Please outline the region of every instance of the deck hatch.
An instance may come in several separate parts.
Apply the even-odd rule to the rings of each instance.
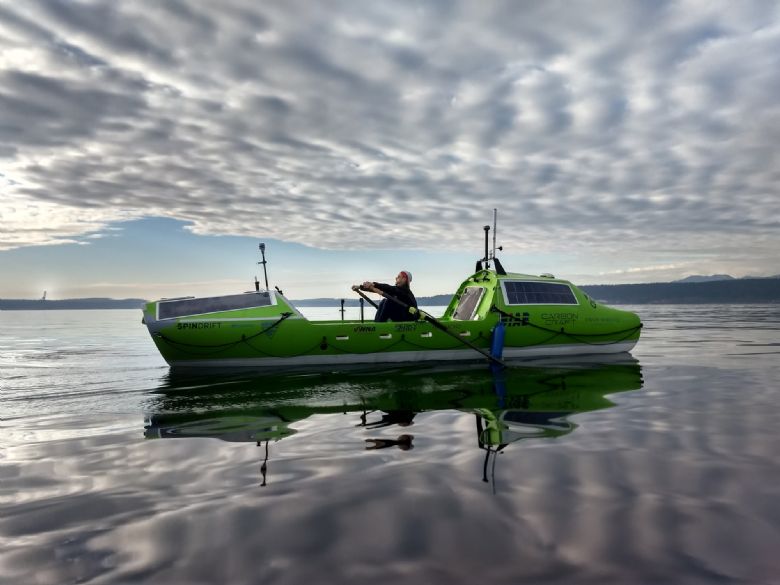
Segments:
[[[158,306],[158,319],[166,319],[203,314],[260,307],[271,306],[275,301],[269,292],[254,292],[241,294],[202,298],[195,298],[167,301],[159,301]]]
[[[485,287],[475,286],[470,286],[465,288],[460,297],[458,305],[452,316],[452,320],[474,320],[477,309],[485,291]]]
[[[536,304],[547,305],[579,305],[569,284],[531,281],[518,281],[502,280],[501,284],[504,294],[504,298],[507,305],[532,305]]]

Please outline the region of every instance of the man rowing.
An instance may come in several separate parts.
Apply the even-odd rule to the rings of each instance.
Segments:
[[[397,274],[394,285],[367,281],[358,286],[352,288],[376,293],[386,297],[393,297],[407,306],[417,308],[417,301],[410,288],[412,277],[411,272],[404,270]],[[387,298],[383,298],[380,303],[374,321],[381,322],[392,321],[396,322],[403,321],[415,321],[417,317],[409,313],[407,308]]]

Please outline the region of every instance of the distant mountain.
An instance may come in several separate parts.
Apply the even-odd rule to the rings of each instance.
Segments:
[[[0,310],[81,310],[104,309],[140,309],[148,301],[141,299],[81,298],[77,299],[48,300],[12,299],[0,299]]]
[[[780,278],[730,278],[730,279],[660,283],[608,285],[587,285],[578,287],[598,301],[616,304],[681,304],[780,303]],[[340,306],[340,299],[319,298],[293,301],[296,306],[305,307],[317,306],[328,307]],[[430,297],[417,297],[420,306],[442,306],[448,304],[453,295],[437,295]],[[358,299],[345,299],[345,306],[350,307],[358,306]]]
[[[593,285],[579,287],[584,291],[598,301],[617,304],[689,304],[780,303],[780,279],[774,278],[741,279],[721,280],[701,282],[683,282],[613,285]]]
[[[734,277],[726,274],[707,275],[693,275],[686,277],[682,279],[673,281],[673,282],[678,283],[685,283],[708,282],[715,281],[734,280]]]
[[[587,285],[578,287],[598,301],[615,304],[683,304],[780,303],[780,277],[733,278],[727,275],[720,275],[721,279],[714,275],[710,277],[700,277],[711,280],[700,281],[690,280],[662,283],[606,285]],[[319,298],[293,301],[296,306],[322,306],[332,307],[340,305],[340,299]],[[453,295],[437,295],[428,297],[416,297],[420,306],[440,306],[448,304]],[[345,306],[353,307],[358,305],[358,299],[345,299]]]

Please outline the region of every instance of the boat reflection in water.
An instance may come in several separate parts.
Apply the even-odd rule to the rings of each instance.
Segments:
[[[642,388],[641,368],[637,360],[626,354],[614,358],[557,365],[552,362],[530,365],[526,362],[503,370],[493,370],[483,365],[397,368],[388,370],[357,370],[326,373],[307,373],[248,376],[246,372],[195,376],[171,371],[147,408],[145,434],[146,438],[177,438],[210,437],[225,441],[252,442],[262,449],[262,481],[265,486],[270,441],[277,441],[296,433],[291,425],[316,414],[341,414],[355,418],[346,428],[357,426],[383,433],[397,429],[397,437],[367,438],[365,449],[399,448],[407,451],[415,446],[409,427],[418,413],[453,410],[474,414],[476,445],[485,451],[483,478],[487,483],[495,468],[495,456],[511,444],[524,439],[552,438],[570,433],[578,426],[568,418],[574,414],[613,407],[608,395]]]

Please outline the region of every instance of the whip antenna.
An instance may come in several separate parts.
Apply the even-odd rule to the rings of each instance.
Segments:
[[[497,228],[497,208],[493,208],[493,248],[491,257],[493,260],[496,273],[500,275],[506,275],[506,272],[498,258],[496,256],[496,251],[503,251],[503,246],[496,246]]]
[[[491,257],[495,259],[496,247],[497,223],[497,208],[493,208],[493,240],[492,253]]]

